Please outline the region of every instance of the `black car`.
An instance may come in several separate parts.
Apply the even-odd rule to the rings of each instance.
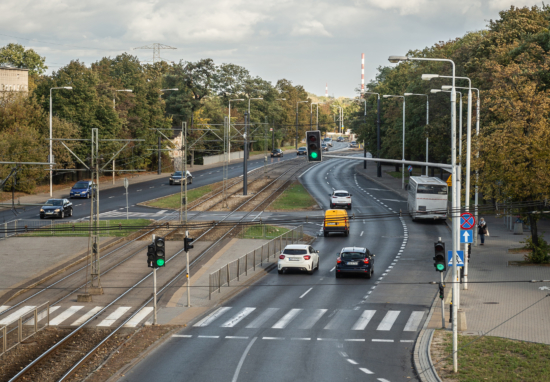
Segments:
[[[273,149],[271,153],[271,157],[283,157],[283,151],[280,149]]]
[[[72,216],[73,212],[73,205],[69,200],[65,199],[51,199],[46,202],[46,204],[40,208],[40,218],[43,219],[46,217],[54,217],[63,218],[66,216]]]
[[[370,252],[367,248],[361,247],[344,247],[339,254],[336,262],[335,277],[339,278],[344,274],[348,273],[362,275],[370,279],[374,272],[373,264],[375,255]]]
[[[185,177],[182,178],[182,171],[177,171],[171,175],[169,179],[169,184],[172,185],[177,184],[181,184],[182,180],[185,180]],[[187,172],[187,182],[188,184],[192,184],[193,178],[192,174],[188,171]]]
[[[297,151],[297,155],[307,155],[307,148],[305,147],[299,147]]]

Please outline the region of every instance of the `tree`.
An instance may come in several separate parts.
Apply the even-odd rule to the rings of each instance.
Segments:
[[[11,43],[0,49],[0,64],[5,63],[10,64],[18,68],[24,68],[29,69],[29,74],[34,75],[44,73],[48,68],[45,64],[45,58],[36,53],[33,49],[25,49],[22,45]]]

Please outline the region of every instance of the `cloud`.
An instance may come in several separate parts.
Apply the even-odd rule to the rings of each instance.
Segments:
[[[332,35],[327,31],[322,23],[316,20],[307,20],[302,22],[298,25],[294,26],[291,33],[294,35],[319,36],[324,36],[331,37]]]

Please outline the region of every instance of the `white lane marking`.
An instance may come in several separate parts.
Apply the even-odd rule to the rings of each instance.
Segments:
[[[18,319],[18,317],[29,312],[30,311],[36,307],[34,306],[24,306],[11,314],[0,321],[0,325],[5,325],[12,322],[14,320]]]
[[[388,311],[387,313],[379,325],[377,329],[377,330],[382,331],[389,331],[393,325],[397,318],[400,313],[400,311]]]
[[[46,317],[48,313],[46,308],[45,310],[37,315],[37,322],[39,322]],[[61,307],[59,306],[54,306],[49,308],[49,312],[52,313]],[[34,325],[34,317],[33,317],[24,325]]]
[[[109,198],[114,198],[114,196],[110,196]]]
[[[153,311],[153,307],[145,307],[137,314],[124,325],[124,327],[135,327]]]
[[[393,343],[394,341],[395,340],[381,339],[372,339],[372,342],[386,342],[391,343],[389,342]]]
[[[318,341],[337,341],[337,339],[333,338],[317,338]]]
[[[138,192],[143,191],[141,189],[139,190],[136,191]]]
[[[308,341],[312,339],[310,338],[291,338],[291,340],[299,340]]]
[[[333,267],[330,271],[330,272],[334,271],[335,267]]]
[[[102,309],[102,306],[96,306],[88,312],[72,323],[70,326],[79,326],[86,321],[92,316]]]
[[[327,309],[316,309],[314,313],[304,321],[304,322],[300,327],[300,329],[311,329],[317,322],[327,311]]]
[[[250,337],[246,336],[227,336],[224,338],[229,339],[247,339]]]
[[[374,315],[376,311],[377,310],[365,310],[361,315],[354,325],[353,324],[352,330],[364,330]]]
[[[256,308],[246,307],[230,319],[220,326],[223,327],[233,327],[246,317],[253,312]]]
[[[71,306],[62,313],[56,317],[52,320],[50,320],[50,326],[54,326],[59,325],[59,324],[67,319],[81,309],[85,307],[83,306]]]
[[[185,335],[175,334],[171,336],[174,338],[192,338],[192,335]]]
[[[383,378],[378,378],[377,380],[381,382],[390,382],[390,381]]]
[[[284,337],[262,337],[263,340],[284,340]]]
[[[272,329],[282,329],[286,327],[302,310],[303,309],[291,309],[288,313],[283,316],[279,321],[272,326]]]
[[[400,340],[401,343],[412,343],[415,341],[413,340]]]
[[[152,187],[148,187],[150,188],[154,188],[154,186],[150,186]]]
[[[365,339],[346,339],[343,341],[350,342],[365,342]]]
[[[246,328],[259,328],[274,314],[280,309],[276,308],[268,308],[248,325],[247,324]]]
[[[361,231],[360,237],[361,236],[363,236],[364,231]]]
[[[410,316],[405,326],[404,331],[410,331],[415,332],[417,329],[423,317],[424,313],[423,311],[414,311]]]
[[[199,335],[198,338],[205,338],[216,339],[220,337],[218,336],[213,336],[203,335]]]
[[[355,365],[359,364],[357,362],[353,360],[348,358],[347,361],[351,364]]]
[[[360,370],[367,374],[374,374],[373,372],[365,368],[359,368],[359,370]]]
[[[231,307],[220,307],[209,315],[192,326],[197,327],[202,327],[207,326],[212,322],[222,315],[227,311],[231,309]]]
[[[123,315],[129,310],[132,308],[130,307],[119,307],[100,323],[96,326],[110,326]]]
[[[300,299],[307,295],[313,288],[310,288],[299,297]]]

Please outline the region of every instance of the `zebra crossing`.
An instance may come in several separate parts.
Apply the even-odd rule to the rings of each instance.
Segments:
[[[193,328],[202,328],[211,327],[228,328],[243,327],[247,329],[273,329],[277,330],[290,329],[307,330],[311,329],[334,330],[347,330],[356,331],[373,330],[380,332],[400,331],[405,332],[417,332],[426,312],[415,310],[406,312],[399,310],[357,310],[341,309],[329,311],[328,309],[304,309],[294,308],[287,311],[277,308],[268,308],[261,310],[254,307],[248,307],[237,309],[225,306],[217,309],[194,324]]]
[[[54,306],[49,307],[50,326],[80,326],[97,313],[104,307],[96,306],[92,308],[81,306],[70,306],[68,307]],[[111,311],[109,309],[103,314],[108,314],[105,318],[101,318],[91,324],[100,327],[110,327],[122,322],[124,316],[128,316],[132,307],[126,306],[120,306]],[[25,325],[34,325],[34,318],[31,313],[35,306],[23,306],[5,317],[0,319],[0,327],[11,323],[18,319],[21,315],[25,315]],[[153,307],[145,307],[124,325],[126,327],[136,327],[146,319],[153,311]],[[45,320],[48,315],[48,311],[44,310],[37,315],[37,323],[45,323]],[[0,315],[4,311],[11,306],[0,306]]]

